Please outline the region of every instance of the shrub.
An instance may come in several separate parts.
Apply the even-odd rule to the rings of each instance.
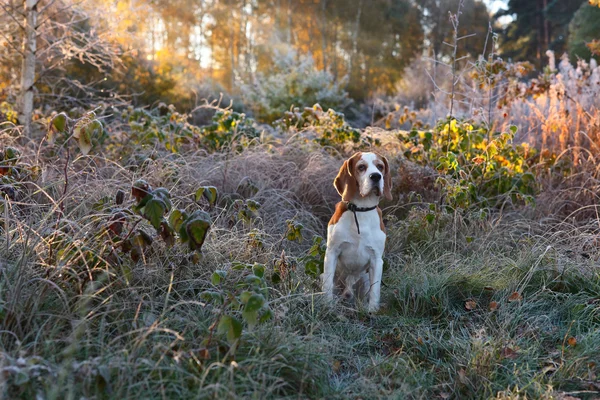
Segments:
[[[298,55],[294,50],[286,53],[277,52],[274,58],[274,64],[272,70],[266,75],[260,73],[255,76],[254,82],[243,86],[241,91],[245,103],[250,105],[255,117],[261,122],[272,122],[292,106],[300,107],[318,103],[327,108],[342,109],[350,104],[347,92],[343,89],[346,80],[337,80],[330,72],[318,70],[311,55]]]
[[[275,122],[275,126],[284,131],[294,131],[298,130],[311,131],[315,133],[313,140],[322,146],[335,148],[342,151],[349,146],[355,150],[368,146],[373,143],[379,144],[378,140],[373,140],[369,137],[363,137],[360,130],[352,127],[347,124],[343,114],[330,108],[325,113],[319,104],[316,104],[312,107],[306,107],[301,112],[299,108],[294,108],[290,111],[284,113],[283,117]]]
[[[451,118],[439,122],[432,131],[421,131],[413,130],[408,133],[399,133],[398,137],[405,147],[404,154],[408,159],[424,165],[432,166],[442,174],[437,181],[441,184],[447,204],[454,208],[467,209],[474,206],[481,207],[503,207],[508,202],[526,201],[531,202],[536,189],[534,176],[528,169],[527,159],[534,153],[526,144],[514,146],[512,141],[517,130],[513,125],[508,132],[491,132],[468,121],[461,121]]]

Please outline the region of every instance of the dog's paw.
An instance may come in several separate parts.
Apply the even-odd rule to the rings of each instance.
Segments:
[[[378,312],[380,308],[380,305],[378,304],[372,304],[370,303],[367,308],[368,312],[373,314]]]

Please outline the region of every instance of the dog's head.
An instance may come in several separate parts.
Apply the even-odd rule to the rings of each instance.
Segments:
[[[388,200],[392,200],[391,189],[391,177],[388,162],[386,158],[378,154],[371,152],[358,152],[344,162],[337,176],[334,181],[334,186],[344,201],[351,201],[357,197],[367,197],[373,194],[378,197],[384,196]]]

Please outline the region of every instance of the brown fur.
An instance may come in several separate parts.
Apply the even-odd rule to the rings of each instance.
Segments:
[[[350,201],[355,197],[358,192],[358,183],[356,177],[356,163],[362,156],[362,152],[358,152],[345,161],[340,169],[338,174],[334,181],[334,186],[342,198],[343,201]]]
[[[389,165],[387,160],[386,157],[382,156],[381,155],[376,153],[379,158],[383,161],[384,165],[384,182],[383,191],[384,197],[388,200],[392,200],[392,196],[391,192],[392,186],[391,179],[391,175]]]
[[[385,232],[386,234],[386,229],[384,224],[382,214],[382,210],[378,207],[377,206],[377,210],[380,220],[380,228],[384,234]]]
[[[340,202],[336,204],[335,211],[328,224],[329,225],[333,225],[337,223],[340,219],[343,213],[347,211],[348,210],[347,205],[345,202]]]

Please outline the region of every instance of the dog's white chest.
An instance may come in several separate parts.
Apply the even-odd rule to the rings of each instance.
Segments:
[[[337,223],[328,227],[328,239],[327,244],[328,248],[337,248],[339,252],[339,262],[344,272],[354,274],[363,272],[368,268],[369,262],[375,258],[380,258],[384,250],[386,235],[381,229],[379,216],[376,210],[365,212],[360,212],[356,214],[361,233],[359,235],[356,222],[354,215],[351,211],[346,211]]]

